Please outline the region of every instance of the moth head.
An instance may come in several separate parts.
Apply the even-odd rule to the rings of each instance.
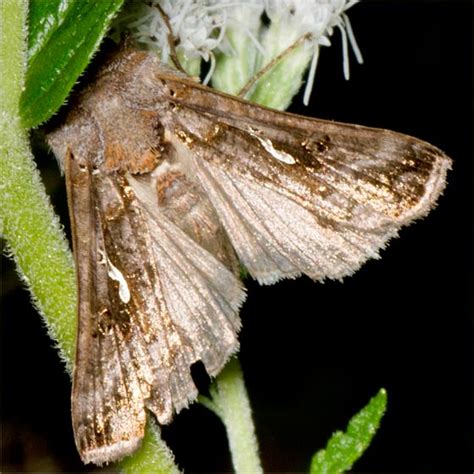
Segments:
[[[103,69],[101,78],[104,82],[113,83],[113,87],[122,94],[123,99],[133,107],[139,107],[143,110],[151,112],[161,109],[161,105],[165,99],[172,99],[174,91],[170,91],[166,84],[158,78],[166,74],[175,77],[182,74],[169,66],[162,64],[157,55],[150,52],[133,49],[128,49],[120,52],[116,55],[110,64]]]

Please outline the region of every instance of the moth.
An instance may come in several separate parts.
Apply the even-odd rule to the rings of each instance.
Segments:
[[[443,189],[450,160],[442,151],[420,140],[391,131],[313,119],[275,111],[209,89],[162,64],[153,53],[126,49],[118,53],[100,72],[94,82],[71,103],[65,121],[50,132],[47,138],[65,172],[78,286],[78,335],[72,394],[72,417],[75,439],[82,461],[99,464],[117,460],[137,449],[144,434],[147,408],[165,425],[198,395],[189,370],[192,364],[201,360],[210,376],[215,376],[238,347],[239,309],[246,295],[239,275],[239,264],[263,285],[304,274],[316,281],[342,278],[355,272],[367,259],[379,257],[379,252],[401,227],[429,213]]]

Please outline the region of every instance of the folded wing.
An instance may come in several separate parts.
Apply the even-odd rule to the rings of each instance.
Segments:
[[[77,444],[84,462],[100,463],[112,461],[134,451],[144,434],[145,406],[155,413],[160,423],[168,423],[174,413],[186,406],[198,394],[190,374],[190,366],[200,359],[210,375],[216,375],[231,354],[237,350],[238,309],[245,296],[238,278],[220,260],[199,245],[159,210],[156,201],[156,190],[150,188],[150,183],[122,173],[95,173],[88,161],[76,160],[69,152],[65,164],[73,229],[73,237],[79,284],[79,329],[72,398],[73,425]]]

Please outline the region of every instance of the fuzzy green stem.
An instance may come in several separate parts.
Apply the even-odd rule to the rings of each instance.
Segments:
[[[75,278],[71,255],[60,225],[47,196],[30,152],[27,133],[20,125],[19,116],[7,117],[2,116],[0,120],[0,176],[2,192],[1,214],[4,235],[21,277],[30,289],[34,303],[47,324],[49,334],[57,343],[62,358],[70,370],[74,352],[75,334],[75,315],[76,299]]]
[[[48,330],[51,337],[58,342],[61,356],[68,366],[74,352],[75,330],[75,309],[76,301],[75,280],[71,254],[57,218],[46,194],[29,148],[28,133],[20,124],[19,113],[19,100],[24,81],[24,73],[26,61],[25,29],[27,10],[27,2],[22,0],[4,0],[0,4],[1,31],[0,48],[0,70],[2,70],[0,132],[0,179],[2,194],[0,212],[4,235],[18,268],[21,277],[29,287],[38,310],[47,320]]]
[[[242,371],[238,359],[234,358],[230,361],[219,375],[211,389],[212,401],[206,400],[202,402],[218,415],[224,423],[228,438],[234,469],[237,474],[258,474],[263,472],[258,453],[258,448],[249,400],[245,386]]]
[[[0,92],[0,111],[4,114],[9,113],[14,116],[17,112],[19,100],[24,83],[25,61],[25,51],[26,47],[25,36],[25,29],[27,10],[27,0],[3,0],[0,4],[0,69],[2,77]]]

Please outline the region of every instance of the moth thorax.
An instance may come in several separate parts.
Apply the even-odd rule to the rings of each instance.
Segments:
[[[137,120],[136,112],[127,115],[128,121],[128,128],[125,124],[119,123],[117,129],[105,135],[106,140],[104,162],[106,170],[113,171],[124,171],[134,174],[143,174],[151,172],[158,166],[161,161],[163,149],[163,127],[156,118],[152,116],[140,117],[141,120]]]

